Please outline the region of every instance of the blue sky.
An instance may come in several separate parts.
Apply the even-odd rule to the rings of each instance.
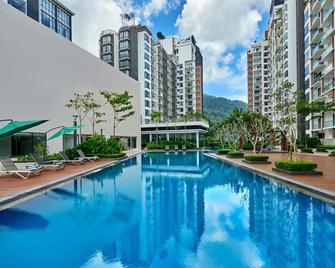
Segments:
[[[93,54],[98,55],[98,38],[101,31],[108,28],[117,30],[121,26],[120,13],[125,12],[134,12],[140,23],[147,25],[154,35],[161,30],[166,36],[173,35],[182,37],[193,34],[195,37],[204,57],[204,91],[209,94],[234,99],[247,100],[246,56],[246,50],[254,40],[260,40],[266,27],[270,5],[270,0],[93,0],[62,0],[64,4],[70,7],[76,14],[74,18],[74,42]]]

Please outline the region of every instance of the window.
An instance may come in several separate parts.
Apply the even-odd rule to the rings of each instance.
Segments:
[[[145,33],[144,36],[144,40],[148,42],[149,44],[150,42],[148,34]]]
[[[112,55],[110,54],[105,54],[107,55],[103,55],[102,59],[105,61],[112,61]]]
[[[123,50],[125,51],[120,51],[119,55],[120,59],[129,57],[129,51],[127,50]]]
[[[145,97],[150,98],[150,92],[146,90],[145,91]]]
[[[103,36],[102,41],[103,44],[110,43],[112,42],[112,36],[110,35],[106,36]]]
[[[121,39],[125,39],[129,38],[129,31],[122,31],[121,33],[120,31],[119,38]]]
[[[127,48],[129,48],[129,42],[127,41],[121,41],[120,44],[120,49]]]
[[[26,13],[26,1],[24,0],[8,0],[8,4],[12,6],[20,11],[24,13]]]
[[[148,44],[145,43],[145,50],[148,52],[150,52],[150,48]]]
[[[56,29],[56,22],[54,18],[53,18],[49,15],[43,12],[41,14],[41,21],[43,25],[55,31]]]
[[[48,0],[42,0],[42,8],[41,8],[45,13],[49,13],[48,14],[53,16],[54,18],[56,15],[56,8],[55,4],[51,2]]]
[[[147,81],[145,81],[145,88],[150,89],[150,83]]]
[[[150,102],[147,100],[145,100],[145,107],[151,108],[150,107]]]
[[[146,61],[145,63],[145,69],[149,71],[150,71],[150,66]]]
[[[124,61],[120,61],[120,68],[124,68],[129,67],[129,61],[127,60],[122,60]]]
[[[150,61],[150,55],[148,53],[144,53],[144,58],[148,61]]]
[[[57,7],[57,20],[63,24],[64,26],[69,27],[70,27],[70,15],[64,11],[64,10],[59,7]]]
[[[150,110],[145,110],[145,116],[150,116]]]
[[[105,53],[113,51],[112,50],[112,46],[110,45],[104,45],[102,48],[102,53]]]
[[[150,74],[147,72],[145,72],[144,75],[146,79],[150,80]]]
[[[306,65],[308,66],[305,66],[305,76],[308,76],[310,72],[310,65]]]
[[[68,39],[70,39],[70,29],[60,23],[58,23],[57,32],[58,33],[62,35],[64,37]]]

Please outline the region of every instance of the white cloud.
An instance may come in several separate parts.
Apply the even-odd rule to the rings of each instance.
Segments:
[[[204,57],[204,76],[205,82],[218,84],[222,85],[222,92],[217,92],[217,95],[228,95],[235,98],[246,100],[246,90],[247,86],[246,67],[242,62],[245,58],[244,54],[235,56],[230,52],[237,47],[247,48],[259,33],[259,24],[262,19],[262,12],[267,11],[270,5],[270,0],[202,0],[186,0],[181,14],[177,20],[176,25],[181,36],[193,34],[195,37]]]

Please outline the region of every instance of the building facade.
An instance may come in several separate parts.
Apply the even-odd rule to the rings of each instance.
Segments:
[[[140,110],[140,90],[138,82],[125,75],[116,69],[109,66],[89,53],[63,38],[59,38],[57,35],[18,12],[4,3],[0,1],[0,23],[2,31],[0,38],[0,74],[1,88],[0,109],[1,119],[11,119],[20,121],[45,119],[49,121],[30,130],[34,135],[20,132],[20,150],[16,153],[13,147],[14,136],[0,141],[0,155],[25,155],[30,153],[33,147],[27,148],[26,144],[38,137],[49,138],[54,132],[45,133],[49,130],[58,126],[72,126],[76,112],[64,106],[73,98],[74,93],[85,94],[88,90],[92,92],[96,101],[103,105],[100,112],[104,112],[106,121],[96,125],[96,131],[107,137],[113,136],[112,123],[112,110],[110,106],[104,105],[105,101],[99,93],[100,89],[104,89],[119,93],[126,91],[133,96],[132,103],[135,114],[123,122],[117,127],[116,136],[130,138],[134,141],[133,145],[140,149],[141,143]],[[66,149],[69,142],[64,135],[64,139],[60,138],[48,141],[48,148],[52,153]],[[92,135],[92,125],[88,115],[83,122],[82,135],[87,136]],[[48,61],[40,55],[48,55]],[[16,53],[22,50],[26,53]],[[1,128],[6,123],[1,123]],[[73,136],[71,140],[73,146]]]
[[[100,58],[136,80],[139,81],[141,89],[141,124],[152,124],[151,114],[156,111],[161,113],[163,122],[174,120],[183,116],[190,111],[203,113],[203,60],[199,47],[197,47],[193,36],[185,39],[178,42],[175,37],[165,37],[157,41],[147,27],[132,24],[121,27],[118,32],[107,30],[102,32],[99,40],[100,50]]]
[[[334,25],[335,21],[334,10],[334,0],[314,1],[309,0],[305,1],[304,14],[304,27],[305,49],[305,90],[306,98],[309,102],[318,101],[323,101],[327,103],[334,103],[335,85],[334,60],[334,40],[335,30]],[[316,114],[307,116],[306,123],[307,134],[311,136],[317,136],[322,139],[324,144],[331,145],[335,145],[335,114],[332,110],[323,114]]]
[[[75,14],[58,0],[2,0],[18,10],[22,12],[31,18],[47,27],[65,38],[71,41],[72,39],[72,17]]]

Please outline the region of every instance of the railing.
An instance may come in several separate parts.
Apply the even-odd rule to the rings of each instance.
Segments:
[[[316,37],[324,32],[323,29],[324,28],[319,28],[313,33],[312,38],[313,39],[317,38]]]
[[[328,45],[330,46],[327,46],[325,51],[322,53],[321,58],[324,59],[330,52],[330,51],[334,50],[333,49],[332,45]]]
[[[324,92],[326,92],[335,87],[335,83],[333,82],[331,82],[324,85]]]
[[[331,64],[327,66],[322,72],[322,76],[326,75],[327,73],[333,69],[333,65]]]
[[[331,5],[328,10],[324,13],[323,18],[323,22],[327,20],[328,16],[331,14],[334,9],[334,4],[331,4]]]
[[[331,26],[329,27],[328,28],[328,29],[324,31],[324,33],[321,39],[321,42],[323,42],[329,35],[333,30],[333,27]]]

